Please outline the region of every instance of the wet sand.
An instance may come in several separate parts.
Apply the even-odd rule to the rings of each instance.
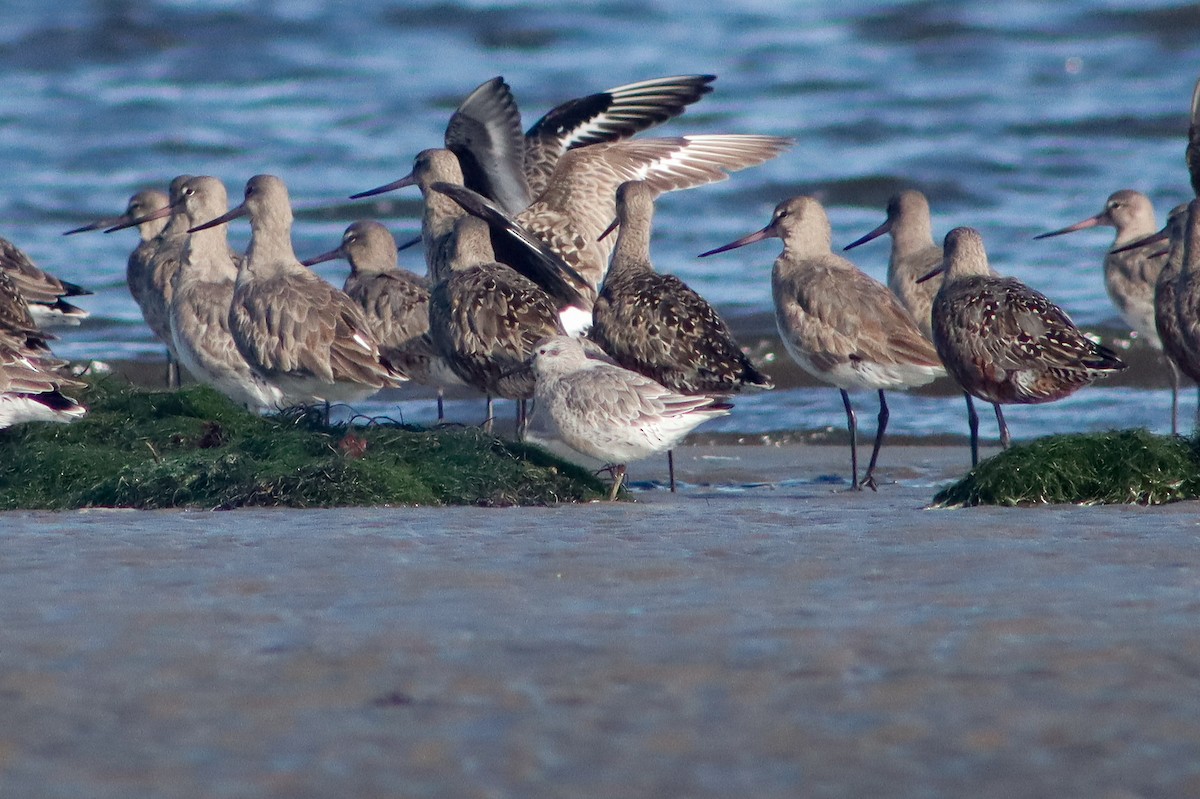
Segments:
[[[783,447],[687,447],[677,460],[685,491],[638,490],[635,502],[535,509],[373,509],[317,511],[7,513],[0,568],[0,795],[27,797],[831,797],[1200,796],[1200,515],[1194,502],[1165,507],[921,510],[936,485],[963,470],[965,447],[885,448],[879,493],[845,494],[836,482],[846,459],[841,447],[791,445]],[[663,473],[655,461],[630,470],[636,485],[649,485]]]

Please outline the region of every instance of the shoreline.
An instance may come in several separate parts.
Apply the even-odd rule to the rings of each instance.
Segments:
[[[938,480],[967,460],[966,448],[898,446],[884,456],[880,491],[847,492],[824,465],[843,468],[844,448],[797,446],[680,448],[681,493],[639,489],[631,502],[520,508],[351,508],[318,510],[8,512],[0,583],[0,785],[12,796],[418,796],[732,796],[1094,796],[1193,795],[1200,787],[1200,692],[1195,691],[1200,635],[1195,620],[1197,502],[1160,506],[923,509]],[[638,468],[634,481],[657,479],[665,463]]]

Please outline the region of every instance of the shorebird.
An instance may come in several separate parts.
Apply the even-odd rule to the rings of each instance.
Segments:
[[[830,251],[832,235],[829,220],[821,204],[811,197],[799,196],[779,203],[767,227],[707,253],[703,257],[773,237],[783,238],[784,249],[773,265],[772,284],[777,326],[787,352],[804,370],[840,389],[851,439],[851,488],[875,487],[874,471],[889,417],[884,390],[906,389],[927,384],[944,373],[932,344],[922,335],[913,318],[887,287],[860,271],[852,262]],[[851,389],[877,390],[881,409],[871,457],[863,482],[858,481],[856,438],[857,422],[848,394]]]
[[[360,220],[347,227],[338,248],[302,261],[306,267],[336,259],[345,259],[351,269],[342,290],[360,305],[386,359],[417,384],[436,386],[438,394],[438,420],[444,419],[443,388],[464,385],[442,357],[436,353],[429,335],[429,309],[430,287],[428,279],[398,267],[396,241],[386,227],[375,220]]]
[[[452,256],[448,262],[449,274],[435,284],[430,295],[430,335],[436,350],[464,382],[489,396],[488,425],[491,419],[490,396],[496,396],[521,401],[533,396],[534,380],[528,361],[537,342],[548,337],[565,333],[553,301],[541,288],[509,267],[494,261],[488,227],[482,220],[464,214],[456,221],[451,240]],[[525,426],[519,416],[518,428]]]
[[[1191,185],[1196,195],[1200,197],[1200,79],[1195,85],[1192,98],[1188,139],[1185,154],[1186,163],[1188,167]]]
[[[1200,199],[1194,199],[1189,204],[1185,215],[1177,215],[1175,219],[1176,226],[1182,218],[1184,225],[1179,275],[1175,283],[1176,320],[1179,330],[1179,340],[1182,344],[1181,365],[1187,371],[1200,363]],[[1180,256],[1178,230],[1174,228],[1171,232],[1172,259]]]
[[[573,148],[622,139],[681,114],[687,106],[712,90],[713,75],[679,75],[640,81],[571,100],[556,107],[523,133],[520,113],[509,86],[500,76],[481,84],[462,102],[449,121],[444,138],[446,148],[455,153],[463,167],[466,186],[493,200],[509,216],[517,215],[544,191],[562,154]]]
[[[64,387],[83,387],[82,383],[62,375],[57,371],[66,363],[54,357],[46,343],[46,338],[38,328],[23,297],[10,276],[0,269],[0,428],[33,421],[69,422],[83,415],[87,410],[74,400],[60,393]]]
[[[35,322],[41,327],[76,325],[89,316],[88,312],[68,302],[63,298],[89,295],[93,292],[49,274],[37,266],[28,255],[7,239],[0,238],[0,270],[6,273],[23,297]]]
[[[731,394],[747,387],[771,389],[774,383],[753,364],[716,310],[677,276],[657,273],[650,258],[650,239],[656,191],[642,181],[622,183],[616,194],[617,217],[613,225],[617,231],[617,239],[605,281],[594,308],[590,337],[621,366],[644,375],[673,391],[686,395]],[[673,457],[668,449],[670,490],[675,491]]]
[[[1103,260],[1103,269],[1106,290],[1122,319],[1136,335],[1157,351],[1162,349],[1155,322],[1155,291],[1159,276],[1167,257],[1151,248],[1122,249],[1125,245],[1154,234],[1158,229],[1153,207],[1148,197],[1137,191],[1125,189],[1111,194],[1100,213],[1063,228],[1038,235],[1034,239],[1042,239],[1100,226],[1108,226],[1116,229],[1115,237]],[[1166,357],[1171,380],[1173,408],[1178,404],[1179,375],[1172,360]],[[1172,414],[1172,433],[1176,432],[1176,414]]]
[[[290,236],[293,217],[286,185],[275,175],[256,175],[246,183],[243,203],[223,215],[188,230],[192,234],[245,215],[250,217],[251,235],[249,247],[237,275],[230,314],[230,329],[239,351],[258,375],[297,402],[355,402],[405,379],[382,359],[374,337],[359,305],[297,261]]]
[[[615,190],[623,181],[644,180],[658,192],[689,188],[727,179],[728,173],[766,162],[794,142],[790,139],[775,136],[730,134],[636,139],[596,144],[567,151],[562,155],[545,191],[514,219],[549,246],[595,290],[603,283],[613,244],[598,239],[616,214]],[[357,198],[378,194],[414,183],[413,175],[353,196]]]
[[[170,200],[166,193],[153,189],[138,191],[130,197],[125,212],[117,217],[102,219],[65,232],[63,235],[72,235],[89,231],[136,226],[140,237],[139,242],[127,260],[126,277],[127,286],[145,319],[144,297],[151,265],[151,257],[156,246],[155,238],[161,233],[166,224],[166,217],[155,217],[153,213],[169,208]]]
[[[435,283],[449,272],[450,242],[455,221],[465,213],[452,199],[442,193],[431,191],[432,184],[440,182],[462,186],[464,178],[458,159],[449,150],[433,148],[421,151],[415,157],[411,171],[400,179],[384,186],[351,195],[349,199],[358,199],[409,186],[418,186],[423,200],[421,241],[430,280]]]
[[[188,232],[188,221],[179,201],[182,187],[192,176],[184,174],[176,176],[170,183],[167,205],[144,215],[123,220],[106,229],[105,234],[131,227],[139,227],[163,218],[167,220],[160,231],[148,242],[144,251],[139,244],[127,264],[127,282],[147,324],[155,336],[166,345],[168,352],[167,382],[169,387],[179,387],[178,361],[169,327],[169,308],[175,282]]]
[[[229,398],[255,412],[279,410],[289,404],[282,391],[255,372],[238,349],[230,329],[230,314],[238,268],[229,252],[225,225],[190,234],[184,248],[168,313],[168,321],[174,347],[181,364],[199,381],[211,386]],[[180,191],[180,205],[190,227],[220,216],[229,210],[225,186],[215,177],[199,176],[186,181]]]
[[[641,374],[587,355],[582,339],[558,335],[537,343],[531,363],[536,380],[535,407],[529,430],[546,434],[526,438],[532,443],[547,443],[551,451],[582,466],[613,465],[615,478],[609,500],[615,499],[626,473],[626,464],[672,449],[699,424],[727,414],[732,406],[711,396],[691,396],[679,394]]]
[[[1159,275],[1155,291],[1155,326],[1165,354],[1177,369],[1197,384],[1198,392],[1197,418],[1200,418],[1200,352],[1193,353],[1184,342],[1177,298],[1177,290],[1183,267],[1188,215],[1188,204],[1180,204],[1170,211],[1167,224],[1162,232],[1169,240],[1167,261]],[[1172,434],[1177,433],[1178,395],[1173,392],[1172,403]],[[1161,238],[1157,235],[1133,244],[1148,245]]]
[[[933,338],[931,314],[932,303],[943,282],[942,275],[923,280],[943,259],[943,248],[933,240],[931,216],[927,198],[918,190],[905,190],[893,196],[889,201],[886,220],[875,229],[843,248],[847,251],[887,233],[891,234],[892,244],[887,273],[888,286],[914,318],[923,335],[932,342]],[[978,415],[971,394],[964,392],[970,429],[978,429]],[[978,465],[978,451],[976,447],[972,451],[972,466]]]
[[[932,331],[930,311],[933,300],[942,282],[939,277],[920,283],[916,281],[942,262],[943,255],[942,248],[933,241],[931,216],[927,198],[919,191],[909,189],[895,194],[888,203],[886,220],[876,228],[843,248],[845,252],[889,233],[892,241],[887,274],[887,285],[913,317],[923,334],[932,341]]]
[[[501,208],[485,197],[464,186],[438,182],[430,186],[434,191],[448,196],[465,211],[488,224],[497,261],[510,267],[539,285],[555,303],[564,327],[569,335],[582,335],[592,324],[595,291],[586,280],[567,264],[543,242],[506,214]]]
[[[995,405],[1002,447],[1007,448],[1011,440],[1000,404],[1037,404],[1061,399],[1101,377],[1127,368],[1114,352],[1086,338],[1056,304],[1015,278],[998,276],[991,270],[980,233],[970,227],[951,229],[944,241],[945,260],[928,275],[944,274],[944,281],[932,307],[934,342],[947,370],[965,392]],[[979,448],[977,423],[970,431],[973,457]]]
[[[69,422],[86,414],[86,408],[61,392],[64,383],[73,384],[28,356],[7,335],[0,335],[0,429],[32,421]]]
[[[1144,194],[1126,188],[1110,194],[1101,213],[1060,229],[1037,235],[1034,239],[1042,239],[1099,226],[1111,226],[1117,231],[1103,262],[1105,284],[1108,295],[1126,324],[1153,347],[1161,348],[1154,325],[1154,288],[1166,258],[1147,248],[1115,251],[1127,244],[1154,234],[1158,229],[1152,204]]]

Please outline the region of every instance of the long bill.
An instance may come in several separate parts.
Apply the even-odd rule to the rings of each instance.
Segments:
[[[770,238],[775,235],[770,224],[762,229],[722,246],[700,254],[698,257],[705,257],[735,249],[749,244],[754,243]]]
[[[245,216],[248,212],[244,204],[235,207],[226,213],[214,219],[191,228],[186,232],[190,233],[194,233],[220,225],[241,217]]]
[[[170,216],[173,212],[173,208],[169,205],[140,217],[130,218],[124,216],[120,218],[118,223],[104,230],[105,233],[111,233],[120,230],[134,227],[146,222],[164,218]]]
[[[1053,231],[1044,233],[1034,236],[1034,240],[1038,240],[1061,235],[1076,231],[1099,226],[1104,224],[1104,213],[1088,218],[1063,228]]]
[[[946,268],[945,263],[943,262],[927,273],[921,276],[915,280],[915,283],[920,284],[925,282],[945,272]]]
[[[301,261],[301,264],[305,266],[312,266],[317,264],[334,260],[343,257],[343,253],[340,247],[321,254]]]
[[[62,235],[67,236],[85,232],[106,229],[123,223],[128,221],[132,218],[125,214],[116,217],[101,219],[80,227],[65,231]]]
[[[843,247],[843,251],[847,251],[873,240],[891,231],[891,219],[885,221],[873,230],[849,244]]]
[[[416,179],[411,171],[409,174],[395,181],[361,192],[351,195],[349,199],[360,199],[385,193],[402,188],[416,185]]]
[[[618,216],[597,238],[597,242],[603,241],[605,239],[615,231],[620,226],[620,220]]]

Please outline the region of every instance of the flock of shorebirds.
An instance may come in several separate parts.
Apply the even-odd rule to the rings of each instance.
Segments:
[[[686,75],[638,82],[568,101],[524,131],[513,95],[501,77],[484,82],[453,112],[441,148],[419,152],[408,175],[354,199],[416,185],[424,202],[420,239],[428,277],[397,268],[397,243],[385,226],[367,219],[350,224],[336,249],[301,262],[291,243],[292,212],[285,182],[273,175],[256,175],[246,183],[243,202],[230,210],[225,187],[214,177],[179,175],[166,193],[147,189],[131,197],[124,214],[67,232],[137,227],[141,239],[127,261],[127,286],[173,363],[250,409],[264,413],[294,405],[351,403],[407,380],[438,387],[442,419],[441,389],[463,384],[487,396],[489,430],[493,396],[518,401],[517,434],[581,465],[613,467],[615,497],[629,462],[670,450],[697,425],[731,411],[730,397],[744,389],[771,389],[772,381],[745,354],[716,310],[679,278],[655,272],[649,253],[654,201],[663,192],[700,186],[776,157],[793,142],[766,135],[633,136],[678,115],[712,89],[713,75]],[[1004,447],[1010,442],[1001,404],[1051,402],[1125,366],[1113,352],[1084,336],[1058,306],[1020,281],[993,273],[978,231],[958,226],[935,244],[926,197],[912,189],[892,197],[884,224],[844,248],[850,250],[888,232],[892,245],[885,286],[833,251],[831,227],[821,203],[806,195],[783,200],[763,229],[703,254],[709,256],[775,236],[784,242],[771,274],[777,325],[787,352],[803,369],[840,390],[851,437],[851,486],[876,488],[875,471],[889,415],[885,391],[921,386],[948,372],[966,394],[973,464],[978,462],[978,422],[973,397],[993,404]],[[1118,232],[1104,263],[1107,289],[1129,326],[1164,350],[1175,370],[1200,380],[1200,199],[1175,210],[1166,229],[1158,233],[1148,198],[1128,189],[1113,194],[1100,214],[1046,236],[1107,224]],[[41,271],[6,241],[0,264],[0,427],[31,420],[71,421],[85,411],[64,393],[77,385],[49,351],[41,324],[77,320],[82,313],[64,299],[86,292]],[[876,390],[880,413],[869,464],[859,479],[855,414],[848,391]],[[1200,83],[1186,152],[1194,189],[1200,194]],[[349,261],[350,273],[340,291],[307,267],[336,257]],[[245,254],[229,248],[225,223],[248,216],[252,235]]]

